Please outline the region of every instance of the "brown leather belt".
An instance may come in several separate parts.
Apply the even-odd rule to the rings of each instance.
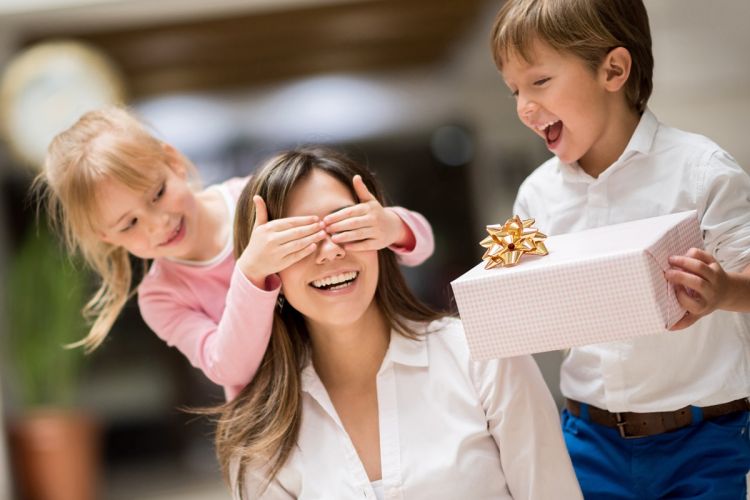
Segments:
[[[605,426],[619,429],[620,436],[624,438],[634,438],[650,436],[672,431],[688,426],[693,422],[693,409],[689,406],[670,412],[639,413],[631,412],[614,413],[587,404],[589,420],[594,423]],[[725,403],[701,408],[703,421],[737,412],[750,410],[750,400],[744,398]],[[566,398],[566,407],[571,414],[577,417],[581,416],[582,403]]]

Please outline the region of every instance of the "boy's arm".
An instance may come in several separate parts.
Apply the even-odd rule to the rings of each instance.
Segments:
[[[718,307],[721,309],[740,312],[750,312],[750,264],[741,273],[728,273],[729,279],[729,289],[727,299]]]
[[[558,498],[569,500],[581,499],[582,495],[563,438],[557,408],[536,364],[531,356],[518,356],[504,359],[472,363],[472,377],[486,416],[488,429],[499,449],[502,467],[510,492],[514,499]]]
[[[276,276],[269,277],[268,290],[258,288],[235,266],[226,298],[226,307],[218,325],[186,293],[181,295],[179,283],[145,281],[139,288],[138,301],[142,317],[151,329],[170,346],[174,346],[186,356],[192,365],[202,370],[211,381],[225,387],[228,399],[232,398],[252,379],[263,357],[269,341],[274,310],[280,287]]]
[[[685,256],[673,256],[668,260],[672,268],[665,273],[666,279],[675,286],[678,301],[687,311],[686,315],[670,329],[676,330],[684,328],[717,309],[750,313],[750,176],[723,150],[710,151],[697,170],[695,198],[704,238],[705,250],[691,249]]]
[[[672,330],[679,330],[691,325],[701,318],[718,309],[739,312],[750,312],[750,265],[740,272],[725,272],[721,266],[711,254],[703,250],[693,248],[684,256],[670,256],[669,263],[674,267],[665,273],[666,279],[676,287],[676,296],[678,301],[687,311],[684,317],[670,328]]]

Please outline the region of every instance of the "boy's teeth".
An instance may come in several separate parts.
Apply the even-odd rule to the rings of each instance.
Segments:
[[[350,281],[356,278],[358,274],[357,272],[345,272],[347,273],[342,273],[332,276],[327,277],[323,279],[313,281],[312,285],[317,288],[321,288],[327,286],[334,285]]]
[[[536,127],[540,131],[545,131],[545,130],[559,121],[560,120],[554,120],[556,121],[552,121]]]

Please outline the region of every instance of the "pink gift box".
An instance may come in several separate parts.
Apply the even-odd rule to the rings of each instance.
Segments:
[[[622,340],[639,336],[663,333],[683,316],[685,311],[677,302],[673,288],[664,277],[670,255],[685,254],[690,247],[703,247],[696,211],[690,211],[548,237],[545,241],[549,256],[525,255],[517,266],[486,270],[484,261],[451,283],[472,357],[481,360],[556,350],[576,346]],[[543,234],[546,228],[537,227]]]

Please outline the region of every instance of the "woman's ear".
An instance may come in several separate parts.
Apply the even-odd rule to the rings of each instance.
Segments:
[[[600,68],[600,72],[603,82],[602,82],[606,89],[612,92],[616,92],[623,88],[627,81],[629,76],[632,64],[632,59],[629,51],[623,47],[617,47],[609,51],[605,57]]]
[[[165,143],[160,143],[164,152],[167,164],[176,174],[183,178],[187,178],[187,169],[184,158],[172,145]]]

